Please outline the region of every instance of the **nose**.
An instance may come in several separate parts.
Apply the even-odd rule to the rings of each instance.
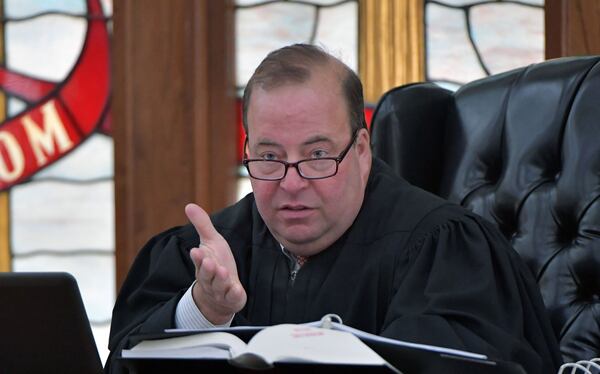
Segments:
[[[280,182],[280,187],[287,192],[293,193],[298,191],[304,188],[308,185],[309,181],[305,178],[301,177],[296,167],[289,167],[286,175]]]

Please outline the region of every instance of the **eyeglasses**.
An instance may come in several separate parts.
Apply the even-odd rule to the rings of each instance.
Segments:
[[[359,130],[355,130],[352,135],[350,143],[346,147],[337,157],[326,157],[311,159],[305,159],[290,163],[285,161],[275,160],[253,159],[244,159],[242,162],[251,177],[258,180],[275,181],[282,180],[287,175],[288,167],[294,167],[300,176],[306,179],[323,179],[337,175],[339,163],[343,160],[353,144]],[[246,138],[245,145],[249,141]]]

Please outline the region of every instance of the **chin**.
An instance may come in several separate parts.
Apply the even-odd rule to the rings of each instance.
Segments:
[[[305,232],[304,233],[296,231],[287,235],[280,235],[280,243],[286,248],[295,254],[299,255],[308,256],[314,255],[328,248],[332,243],[323,234],[319,235],[313,233]]]
[[[299,250],[310,249],[311,245],[317,241],[320,237],[316,236],[312,233],[297,231],[292,232],[294,233],[287,233],[284,231],[279,235],[275,237],[280,239],[281,244],[285,246],[295,250]]]

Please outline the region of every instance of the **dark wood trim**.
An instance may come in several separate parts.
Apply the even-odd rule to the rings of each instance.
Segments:
[[[545,20],[545,58],[548,59],[556,58],[562,56],[562,51],[564,50],[563,31],[564,27],[563,24],[563,15],[567,13],[564,12],[565,4],[563,0],[545,0],[545,10],[544,14]]]
[[[112,99],[115,154],[116,263],[117,285],[121,285],[138,251],[150,237],[165,229],[187,222],[183,210],[186,203],[194,201],[210,212],[217,210],[232,202],[235,196],[236,176],[236,139],[233,62],[233,1],[185,0],[160,1],[156,0],[114,0],[113,84],[114,90]]]
[[[600,1],[596,0],[546,0],[545,5],[545,35],[546,59],[568,56],[589,55],[600,54]]]

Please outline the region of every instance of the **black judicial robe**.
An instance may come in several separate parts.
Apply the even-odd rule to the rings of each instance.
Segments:
[[[555,373],[560,365],[560,354],[538,288],[529,271],[502,235],[493,226],[474,214],[410,185],[396,175],[381,161],[374,159],[363,205],[355,221],[348,231],[329,248],[313,257],[303,266],[292,285],[288,261],[258,213],[252,194],[211,217],[216,228],[228,241],[236,261],[240,279],[248,295],[247,305],[234,318],[233,325],[269,325],[289,322],[298,323],[317,320],[327,313],[335,313],[341,316],[345,324],[372,333],[408,341],[438,345],[485,354],[490,357],[518,362],[530,373]],[[174,327],[174,315],[178,300],[194,281],[194,267],[188,251],[199,244],[199,238],[190,224],[167,231],[151,239],[138,255],[121,290],[114,308],[109,345],[111,352],[106,371],[122,372],[114,359],[127,344],[129,334],[155,332]]]

